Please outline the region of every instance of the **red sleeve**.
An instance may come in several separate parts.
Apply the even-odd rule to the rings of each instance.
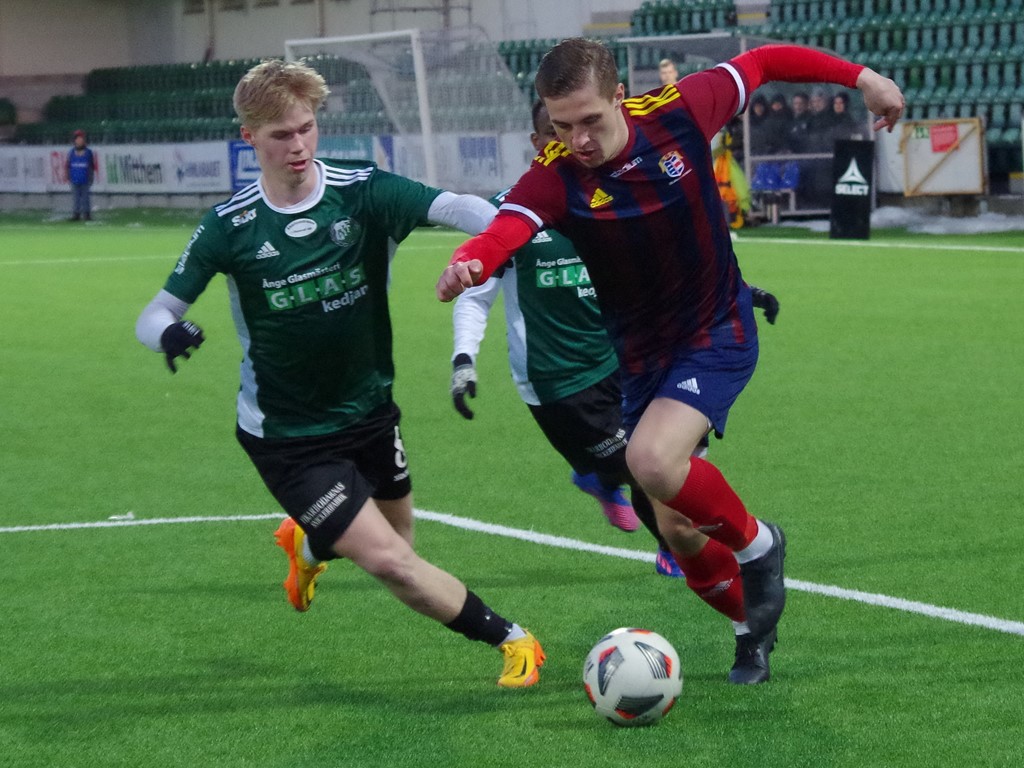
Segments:
[[[794,45],[768,45],[752,49],[732,59],[730,63],[741,71],[747,82],[747,96],[763,84],[772,81],[797,82],[827,82],[850,88],[856,87],[856,79],[865,67],[816,50]]]
[[[528,242],[540,230],[557,222],[566,211],[565,188],[559,175],[548,166],[561,160],[568,154],[561,144],[552,143],[544,152],[536,158],[530,168],[505,196],[493,221],[482,233],[466,242],[456,250],[450,263],[479,259],[485,268],[478,284],[482,283],[516,251]]]
[[[737,70],[719,66],[686,77],[678,83],[677,87],[692,118],[700,128],[705,138],[709,141],[742,110],[746,102],[741,100],[743,89]]]
[[[506,262],[512,254],[532,239],[534,232],[526,220],[513,215],[498,215],[483,232],[468,240],[455,250],[450,264],[478,259],[483,265],[483,272],[476,284],[481,284],[491,277],[496,269]]]
[[[509,214],[521,216],[532,226],[534,233],[548,226],[555,226],[567,213],[566,187],[560,175],[555,169],[559,163],[573,162],[566,147],[559,142],[552,142],[535,158],[528,171],[520,178],[503,199],[499,209],[499,215]]]

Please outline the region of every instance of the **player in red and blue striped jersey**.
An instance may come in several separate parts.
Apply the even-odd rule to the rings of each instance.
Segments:
[[[535,82],[561,142],[549,144],[511,191],[486,231],[461,246],[437,283],[438,298],[447,300],[486,278],[539,230],[550,226],[568,237],[587,267],[622,368],[625,424],[631,429],[626,459],[635,479],[658,502],[659,527],[670,544],[694,526],[731,548],[739,562],[750,641],[744,650],[766,666],[786,597],[783,576],[785,540],[778,526],[753,518],[719,471],[708,461],[690,456],[698,442],[712,429],[721,438],[731,405],[753,373],[758,351],[750,288],[742,281],[713,172],[709,140],[744,107],[750,94],[765,81],[829,82],[861,90],[868,110],[879,116],[875,128],[892,128],[903,112],[904,99],[896,84],[871,70],[811,49],[785,45],[760,47],[713,68],[627,100],[612,56],[601,43],[575,38],[560,42],[543,59]]]

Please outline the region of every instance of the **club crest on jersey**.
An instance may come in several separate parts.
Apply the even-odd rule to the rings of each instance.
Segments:
[[[345,218],[334,221],[330,226],[330,237],[333,242],[340,247],[347,247],[353,244],[357,238],[358,234],[358,225],[349,218]]]
[[[674,150],[662,156],[659,161],[659,168],[667,175],[672,178],[677,178],[683,175],[686,169],[683,157],[678,151]]]

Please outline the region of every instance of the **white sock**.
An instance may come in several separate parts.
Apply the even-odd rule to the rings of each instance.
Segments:
[[[308,537],[304,536],[303,538],[302,551],[302,557],[309,566],[314,566],[321,562],[321,561],[314,556],[311,550]]]
[[[736,636],[740,636],[750,634],[750,631],[746,621],[742,622],[737,622],[733,621],[734,632]]]
[[[758,520],[758,531],[751,543],[745,548],[735,553],[736,559],[741,565],[759,558],[766,554],[772,546],[774,542],[773,536],[770,529]]]
[[[502,642],[502,644],[512,641],[520,639],[526,636],[525,630],[517,624],[513,622],[512,628],[506,637]]]

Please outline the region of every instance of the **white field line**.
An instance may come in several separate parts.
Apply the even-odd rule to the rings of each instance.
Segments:
[[[0,260],[0,267],[7,266],[44,266],[76,264],[139,262],[157,260],[164,260],[172,268],[180,255],[170,254],[109,257],[100,256],[96,257],[75,257],[40,259]]]
[[[1002,246],[989,246],[962,244],[940,244],[924,242],[903,242],[848,240],[823,240],[790,238],[763,238],[741,235],[735,243],[739,245],[748,243],[761,245],[780,244],[800,246],[851,248],[881,247],[893,249],[1006,253],[1024,255],[1024,247]]]
[[[780,244],[796,246],[808,246],[818,249],[824,247],[849,248],[882,247],[894,249],[1002,253],[1024,255],[1024,247],[1000,246],[983,246],[963,244],[946,244],[875,241],[833,240],[824,241],[811,239],[783,238],[759,238],[755,236],[743,236],[737,241],[739,245],[748,244],[761,245]],[[11,266],[40,266],[97,263],[144,261],[163,259],[172,264],[177,257],[173,254],[164,254],[159,256],[149,255],[113,257],[41,259],[35,260],[0,260],[0,267]],[[460,234],[452,230],[425,230],[417,235],[435,236]],[[445,245],[417,246],[429,250],[447,248]]]
[[[790,589],[911,613],[1015,635],[1024,636],[1024,622],[1013,621],[882,595],[787,578],[786,587]],[[656,559],[653,552],[619,548],[494,524],[448,514],[416,509],[415,516],[420,520],[435,522],[465,530],[520,540],[545,546],[651,563]],[[282,513],[271,514],[117,520],[0,527],[0,535],[27,532],[64,531],[99,528],[111,528],[153,525],[260,521],[281,519]]]
[[[144,255],[113,257],[75,257],[40,259],[0,260],[0,267],[15,266],[44,266],[69,265],[80,265],[96,263],[118,263],[163,260],[172,268],[175,264],[180,254],[171,253],[158,255]],[[416,250],[451,250],[448,244],[420,245],[416,246]]]

